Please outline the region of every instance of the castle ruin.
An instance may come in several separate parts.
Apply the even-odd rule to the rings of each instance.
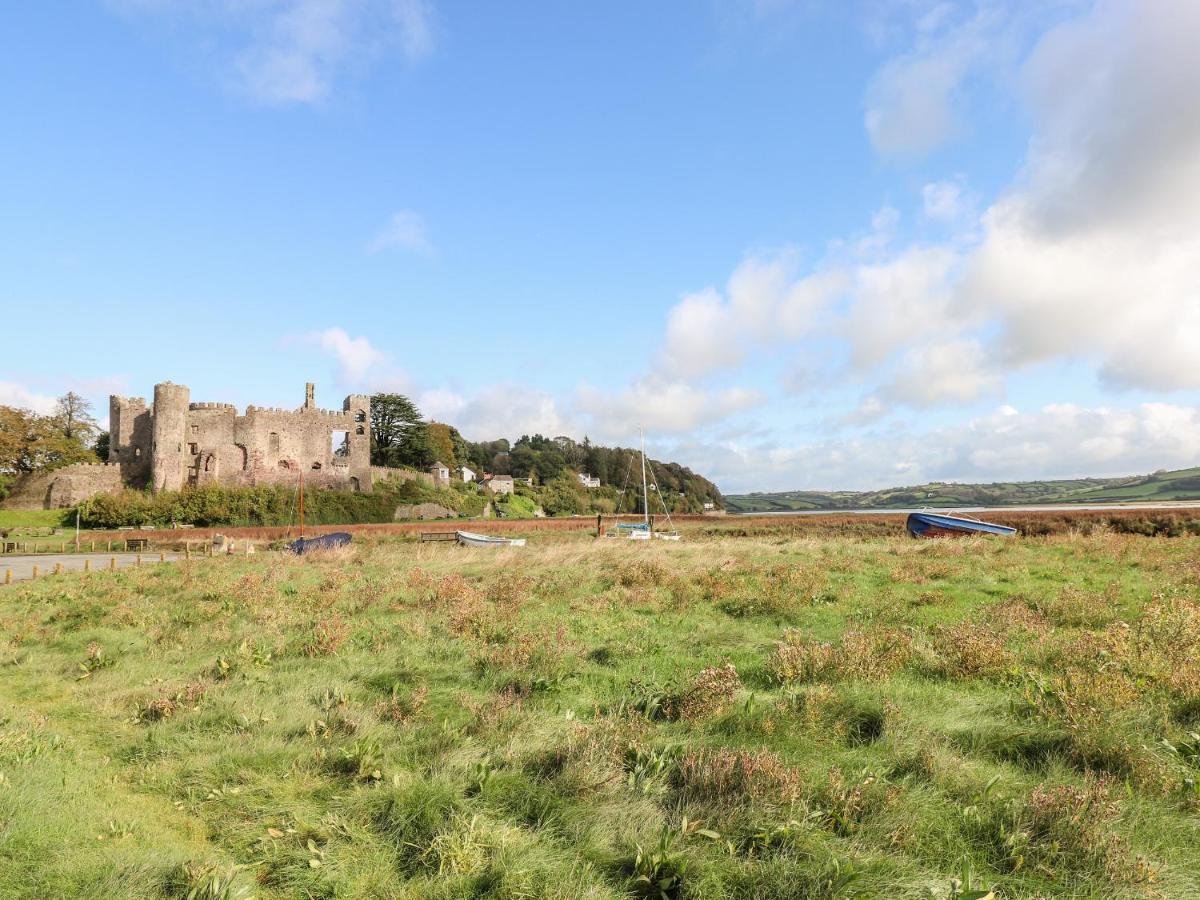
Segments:
[[[110,397],[109,417],[110,445],[108,463],[72,465],[46,473],[35,473],[18,484],[4,505],[10,508],[66,508],[100,492],[115,492],[125,486],[159,491],[206,485],[238,487],[272,484],[297,485],[302,474],[307,486],[358,492],[372,490],[370,458],[370,397],[354,394],[345,398],[341,412],[316,408],[312,383],[306,385],[305,403],[297,411],[249,406],[241,416],[232,404],[190,402],[189,387],[166,382],[155,385],[152,405],[139,398]]]

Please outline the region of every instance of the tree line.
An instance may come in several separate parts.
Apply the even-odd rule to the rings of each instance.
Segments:
[[[93,416],[91,404],[77,393],[69,392],[57,399],[53,413],[41,414],[29,409],[0,405],[0,500],[7,495],[18,478],[31,473],[51,470],[76,463],[92,463],[106,460],[108,453],[108,433],[100,429]]]
[[[577,474],[592,474],[608,487],[627,491],[629,509],[634,508],[633,498],[641,495],[640,451],[630,448],[606,447],[593,444],[586,436],[581,443],[568,436],[523,435],[513,443],[505,438],[478,442],[468,441],[453,426],[425,420],[414,402],[402,394],[382,393],[371,397],[371,464],[424,470],[439,461],[453,470],[465,465],[478,474],[489,473],[530,480],[539,485],[565,484],[564,475],[574,479]],[[647,459],[651,478],[669,508],[701,510],[706,501],[721,507],[723,498],[715,484],[680,464]]]

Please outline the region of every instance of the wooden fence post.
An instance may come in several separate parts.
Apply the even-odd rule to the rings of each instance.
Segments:
[[[32,578],[35,579],[39,576],[39,568],[36,564],[32,566]]]
[[[91,572],[91,558],[85,558],[84,563],[84,572]]]
[[[140,553],[136,555],[136,566],[140,567],[142,563],[142,556]]]
[[[55,563],[53,575],[60,575],[62,572],[62,563]]]
[[[5,576],[5,584],[11,584],[13,579],[13,572],[11,568],[7,568]]]
[[[117,568],[117,562],[115,556],[110,557],[110,563],[109,570],[115,572]]]

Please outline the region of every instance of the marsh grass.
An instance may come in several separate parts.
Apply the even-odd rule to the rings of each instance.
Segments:
[[[997,897],[1200,896],[1200,537],[1148,538],[1100,530],[1011,541],[918,542],[863,534],[830,537],[786,531],[637,547],[567,535],[541,534],[524,549],[484,553],[366,536],[349,549],[300,559],[269,554],[44,580],[0,592],[0,897],[523,897],[958,897],[995,888]]]

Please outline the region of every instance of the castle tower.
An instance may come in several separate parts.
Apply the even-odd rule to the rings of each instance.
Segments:
[[[315,409],[315,387],[314,383],[306,383],[306,393],[304,407],[305,410]]]
[[[151,471],[151,483],[154,491],[182,489],[185,478],[185,435],[190,393],[188,387],[165,382],[155,385],[153,408],[153,432]]]
[[[370,395],[352,395],[346,397],[343,404],[343,412],[351,417],[353,429],[349,435],[349,466],[359,490],[370,491],[372,487],[372,480],[370,458],[371,451],[370,436]]]
[[[152,428],[150,411],[142,398],[127,398],[110,395],[109,414],[110,444],[108,462],[119,463],[122,479],[128,484],[139,487],[145,486],[150,477],[152,439]]]

